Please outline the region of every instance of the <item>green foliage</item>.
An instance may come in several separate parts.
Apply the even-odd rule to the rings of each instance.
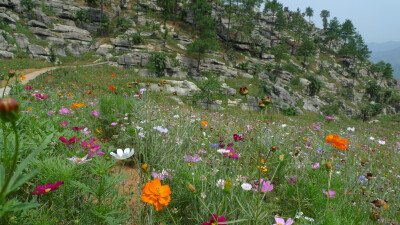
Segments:
[[[382,112],[383,106],[380,104],[369,104],[361,108],[359,116],[363,121],[366,121],[378,115]]]
[[[282,111],[283,115],[288,116],[297,116],[297,111],[294,107],[290,106],[286,108],[282,108]]]
[[[305,11],[306,16],[309,17],[309,21],[310,23],[310,18],[313,16],[314,12],[312,8],[311,7],[307,7]]]
[[[236,66],[237,68],[242,70],[246,72],[250,71],[249,70],[249,62],[245,61],[247,62],[242,62],[240,63]]]
[[[206,105],[207,110],[211,102],[220,98],[222,94],[221,84],[218,79],[217,75],[216,75],[212,73],[207,73],[207,75],[208,79],[200,82],[197,85],[201,91],[194,93],[192,100],[193,104],[197,104],[197,101],[204,101]]]
[[[369,100],[373,100],[377,102],[381,101],[380,100],[380,94],[381,87],[375,82],[369,82],[365,92],[365,95],[367,95],[369,99]]]
[[[128,19],[123,17],[119,17],[117,20],[117,28],[120,28],[120,31],[123,32],[127,30],[128,30],[131,25],[131,21]]]
[[[310,96],[313,96],[318,94],[322,87],[322,83],[317,77],[310,75],[306,77],[310,82],[310,84],[308,86],[310,92]]]
[[[277,67],[280,68],[282,60],[288,59],[288,47],[287,45],[283,40],[280,44],[276,45],[275,45],[271,48],[271,52],[274,56],[274,60],[277,64]]]
[[[31,11],[35,6],[35,3],[31,0],[21,0],[20,5],[21,3],[21,6],[25,8],[27,11]]]
[[[303,56],[303,63],[305,63],[307,58],[315,54],[316,46],[315,48],[314,42],[307,36],[305,36],[304,35],[302,44],[298,47],[297,51],[297,55],[302,56]]]
[[[157,74],[161,76],[163,75],[167,65],[167,57],[164,53],[160,52],[157,52],[153,53],[150,59],[150,61],[155,70]]]
[[[290,87],[294,90],[298,90],[298,91],[303,89],[303,86],[301,82],[300,81],[300,77],[298,76],[294,77],[290,82]]]
[[[326,30],[328,25],[328,19],[326,18],[330,17],[330,12],[327,10],[322,10],[320,14],[320,18],[321,17],[323,22],[323,26],[324,30]]]
[[[338,95],[342,97],[347,100],[352,101],[353,101],[354,97],[354,92],[352,87],[345,87],[347,88],[338,89]]]
[[[50,15],[55,15],[55,11],[51,8],[47,7],[44,2],[44,0],[42,0],[41,7],[42,11],[47,15],[52,16]]]
[[[329,116],[338,115],[340,113],[340,109],[343,107],[343,103],[341,102],[336,102],[336,103],[323,106],[320,107],[320,111],[325,115]]]
[[[107,16],[103,15],[103,17],[101,19],[100,26],[100,30],[101,34],[103,34],[107,33],[111,31],[111,22],[110,20]]]
[[[145,41],[143,37],[141,35],[141,30],[139,30],[135,33],[127,34],[126,37],[128,40],[132,45],[136,45],[145,43]]]
[[[77,10],[76,15],[75,22],[78,24],[89,23],[90,21],[89,15],[87,11],[88,10],[84,10],[82,9],[78,11]]]

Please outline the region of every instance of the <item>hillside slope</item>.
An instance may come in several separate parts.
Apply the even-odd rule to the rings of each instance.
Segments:
[[[274,106],[285,112],[300,113],[305,110],[330,115],[341,113],[371,117],[381,112],[388,113],[400,113],[400,84],[398,80],[390,78],[384,80],[381,72],[372,70],[370,62],[354,57],[349,57],[338,52],[349,43],[336,39],[329,40],[326,31],[314,27],[306,22],[300,12],[283,11],[279,21],[287,26],[279,28],[277,15],[255,11],[251,19],[254,25],[252,30],[240,30],[241,19],[236,15],[228,18],[226,6],[212,5],[210,16],[215,24],[215,35],[217,48],[197,54],[193,53],[193,44],[203,36],[197,31],[199,26],[196,16],[188,5],[179,3],[176,23],[171,19],[164,24],[162,8],[158,6],[156,1],[131,2],[127,1],[108,1],[103,6],[79,1],[32,1],[33,6],[22,5],[18,0],[5,0],[0,2],[0,17],[3,21],[0,27],[0,58],[24,57],[61,63],[65,63],[69,58],[90,56],[100,58],[114,66],[130,68],[134,67],[139,75],[148,77],[163,76],[177,81],[166,88],[167,93],[176,92],[180,98],[194,102],[205,107],[220,109],[227,107],[239,107],[244,110],[248,109],[259,110],[259,102],[263,96],[271,96]],[[207,90],[215,93],[214,97],[197,94],[205,80],[214,77],[221,84],[214,90]],[[249,90],[246,103],[238,92],[240,86],[247,86]],[[313,46],[311,50],[307,50],[305,43]],[[158,85],[149,88],[159,89]]]

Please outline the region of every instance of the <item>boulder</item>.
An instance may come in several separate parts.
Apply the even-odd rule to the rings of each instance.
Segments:
[[[100,45],[96,52],[98,54],[104,56],[110,51],[111,51],[115,48],[111,45],[107,44],[102,44],[104,45]]]
[[[296,104],[298,97],[294,95],[292,95],[284,88],[278,85],[274,85],[272,89],[271,97],[274,102],[275,102],[278,100],[280,100],[278,106],[282,108],[283,107],[287,108],[288,107],[293,106]]]
[[[221,86],[222,89],[224,89],[223,93],[226,95],[235,96],[236,94],[236,90],[233,88],[232,88],[225,83],[224,82]]]
[[[8,24],[14,24],[15,26],[16,22],[13,18],[9,16],[5,13],[0,13],[0,19],[4,19],[2,20],[4,21]]]
[[[327,104],[321,100],[320,100],[318,96],[314,96],[312,97],[308,97],[303,99],[303,104],[304,102],[303,108],[304,110],[311,111],[316,113],[320,113],[320,106],[323,106]]]
[[[23,34],[18,33],[14,33],[13,35],[15,39],[17,44],[21,49],[25,49],[30,43],[29,44],[29,39]]]
[[[47,29],[49,28],[43,23],[36,20],[30,20],[27,24],[28,26],[33,27],[37,27]]]
[[[46,14],[42,12],[41,8],[35,8],[32,10],[36,17],[36,21],[37,20],[47,25],[53,24],[52,23],[52,22],[51,18],[46,15]]]
[[[32,55],[37,56],[48,56],[49,54],[49,52],[41,46],[36,44],[32,44],[28,46],[29,51]]]
[[[183,102],[179,97],[175,96],[171,96],[170,98],[176,101],[178,105],[185,105]]]
[[[47,38],[48,37],[56,37],[56,35],[48,29],[41,28],[37,27],[29,27],[29,30],[33,33],[39,38],[43,40]]]
[[[67,45],[67,50],[72,54],[75,56],[79,56],[85,53],[89,52],[90,48],[90,46],[89,44],[85,44],[76,42],[73,42]]]
[[[262,59],[267,60],[274,60],[275,56],[271,54],[263,53],[262,52],[261,57]]]
[[[10,52],[0,50],[0,59],[10,59],[14,58],[14,54]]]
[[[59,24],[55,24],[53,29],[51,30],[58,32],[63,33],[61,34],[64,39],[76,40],[90,42],[92,41],[92,37],[90,35],[89,31],[72,26],[65,25]]]
[[[6,40],[3,36],[3,35],[0,34],[0,50],[7,50],[9,46],[8,42]]]
[[[125,54],[118,57],[118,64],[124,66],[124,67],[139,66],[143,67],[144,66],[148,63],[151,56],[151,54],[147,53],[127,53],[129,54]]]
[[[119,47],[124,47],[128,48],[132,45],[131,44],[128,39],[129,38],[123,37],[118,37],[116,38],[111,38],[110,40],[112,44],[113,45]]]

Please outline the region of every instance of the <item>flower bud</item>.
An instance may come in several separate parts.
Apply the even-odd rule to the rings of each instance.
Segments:
[[[267,106],[262,102],[264,101],[260,101],[258,106],[260,107],[258,108],[264,108]]]
[[[196,192],[195,186],[189,183],[188,185],[188,189],[194,193]]]
[[[232,184],[232,182],[230,178],[228,178],[225,183],[224,186],[224,190],[225,192],[229,192],[231,188]]]
[[[283,161],[284,159],[284,155],[280,155],[279,158],[280,161]]]
[[[273,146],[269,149],[274,152],[277,150],[277,146]]]
[[[268,96],[266,96],[262,98],[262,102],[266,105],[269,105],[271,102],[271,98]]]
[[[326,168],[327,170],[331,170],[332,166],[332,161],[328,160],[327,162],[326,160]]]
[[[143,171],[146,173],[148,172],[149,168],[150,167],[146,164],[144,164],[141,166]]]
[[[14,70],[10,70],[9,73],[9,78],[11,78],[15,76],[15,71]]]
[[[242,95],[247,95],[249,91],[247,87],[248,86],[242,86],[241,88],[240,86],[239,93]]]
[[[146,82],[146,85],[147,87],[151,85],[151,83],[150,82]]]
[[[0,99],[0,117],[3,121],[8,122],[14,122],[18,120],[19,118],[19,113],[18,108],[19,110],[19,104],[17,100],[13,98],[9,97],[5,97],[7,98]]]

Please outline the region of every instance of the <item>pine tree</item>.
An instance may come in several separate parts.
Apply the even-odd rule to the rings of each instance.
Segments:
[[[327,10],[322,10],[320,14],[320,18],[321,17],[323,22],[323,26],[324,30],[326,30],[328,25],[328,19],[326,18],[330,17],[330,12]]]

